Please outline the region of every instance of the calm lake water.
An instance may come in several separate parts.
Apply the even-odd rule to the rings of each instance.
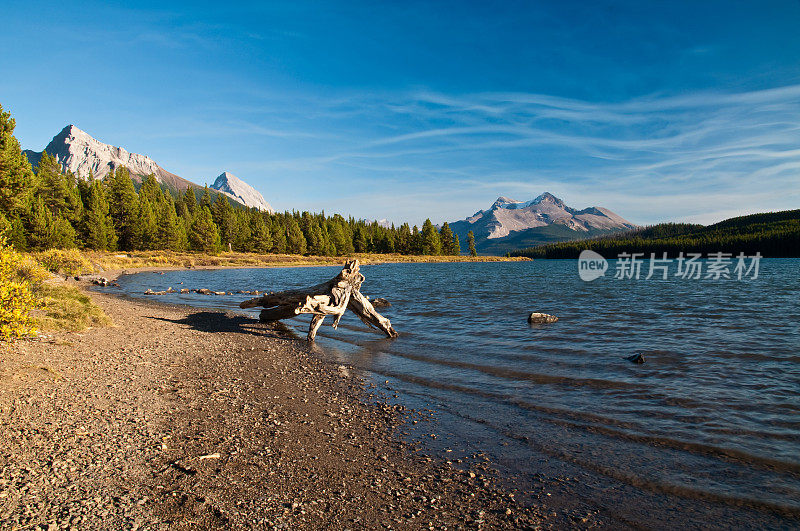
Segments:
[[[363,294],[388,298],[394,306],[380,310],[402,335],[391,341],[370,330],[348,311],[338,331],[323,326],[318,343],[326,355],[359,368],[396,401],[410,407],[434,409],[435,421],[415,424],[407,435],[452,461],[483,451],[499,464],[500,472],[528,492],[532,500],[558,504],[580,515],[594,509],[612,526],[794,528],[800,520],[800,259],[765,259],[756,280],[616,280],[609,275],[590,283],[579,280],[576,261],[558,260],[510,263],[434,264],[389,264],[364,267]],[[230,291],[255,289],[275,291],[314,284],[332,277],[340,267],[144,273],[121,277],[119,290],[138,297],[146,290],[188,287]],[[235,308],[247,295],[221,297],[173,294],[150,298],[199,306]],[[526,318],[531,310],[555,314],[561,319],[550,325],[528,325]],[[304,336],[310,317],[289,320]],[[647,362],[638,366],[623,358],[641,352]]]

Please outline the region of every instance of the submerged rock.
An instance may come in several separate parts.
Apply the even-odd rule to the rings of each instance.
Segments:
[[[378,308],[391,307],[392,305],[387,299],[378,297],[370,301],[373,306],[373,307]]]
[[[645,362],[644,358],[641,353],[638,353],[631,356],[624,358],[627,360],[631,362],[631,363],[642,364]]]
[[[549,314],[534,312],[529,315],[528,320],[529,323],[536,324],[553,323],[558,321],[558,317]]]

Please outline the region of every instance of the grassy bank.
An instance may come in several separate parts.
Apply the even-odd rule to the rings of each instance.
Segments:
[[[199,268],[252,267],[281,267],[339,265],[348,259],[358,259],[364,264],[391,263],[475,262],[528,260],[524,258],[449,256],[426,256],[391,254],[355,254],[347,256],[315,256],[227,252],[214,255],[201,253],[158,251],[141,251],[125,253],[71,250],[67,251],[52,250],[32,255],[38,260],[46,265],[47,269],[55,273],[70,275],[100,273],[104,271],[143,268]]]
[[[0,313],[0,339],[7,341],[35,335],[42,331],[81,331],[91,327],[111,325],[111,321],[92,299],[76,287],[66,284],[64,280],[48,271],[49,267],[80,269],[82,264],[92,265],[75,252],[67,253],[59,252],[44,254],[38,259],[34,256],[17,253],[0,238],[0,298],[2,302]]]

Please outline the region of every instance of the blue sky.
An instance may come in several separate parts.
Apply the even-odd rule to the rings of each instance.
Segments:
[[[203,184],[226,169],[255,186],[275,208],[332,212],[415,223],[461,219],[491,204],[499,194],[525,201],[548,190],[575,207],[604,206],[639,224],[681,219],[707,223],[742,213],[800,208],[800,1],[769,2],[343,2],[223,3],[137,2],[135,8],[113,3],[5,1],[0,8],[0,103],[18,119],[16,133],[25,148],[40,149],[69,122],[101,140],[153,158],[169,171]]]

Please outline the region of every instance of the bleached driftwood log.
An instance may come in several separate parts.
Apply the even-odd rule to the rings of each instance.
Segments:
[[[378,313],[366,297],[360,293],[360,288],[365,278],[359,271],[360,267],[358,260],[345,262],[341,272],[335,277],[326,282],[306,288],[265,294],[261,297],[251,299],[240,304],[241,308],[265,307],[260,314],[260,320],[264,322],[285,319],[301,314],[313,314],[307,339],[313,341],[326,316],[334,316],[332,327],[337,328],[343,314],[349,308],[367,325],[381,330],[390,338],[398,335],[391,325],[390,321]]]

